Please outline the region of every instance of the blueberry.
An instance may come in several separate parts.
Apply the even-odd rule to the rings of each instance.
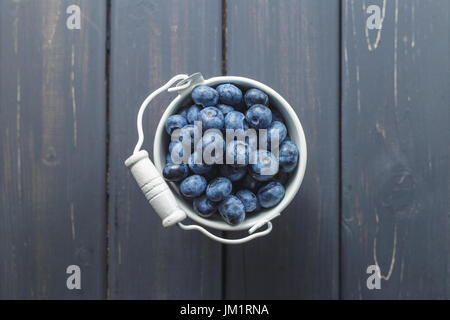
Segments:
[[[199,152],[194,152],[189,158],[189,167],[191,171],[197,174],[204,174],[210,171],[211,171],[212,167],[211,165],[207,165],[201,158],[201,154],[197,153]]]
[[[250,107],[256,104],[261,104],[267,106],[268,106],[269,99],[267,95],[262,91],[258,89],[254,88],[249,90],[245,93],[244,100],[247,107]]]
[[[241,223],[245,218],[245,208],[241,200],[237,197],[233,195],[228,195],[220,204],[218,208],[220,214],[224,221],[231,225],[237,225]]]
[[[237,111],[233,111],[228,113],[225,117],[225,129],[229,129],[236,130],[240,129],[244,130],[244,131],[248,129],[248,124],[246,123],[245,116],[243,113]]]
[[[270,182],[264,186],[260,189],[259,189],[257,194],[258,200],[261,206],[265,208],[270,208],[276,206],[283,198],[285,194],[285,189],[283,185],[281,183],[277,182]]]
[[[204,134],[202,140],[202,145],[203,157],[206,164],[213,164],[217,163],[222,164],[223,162],[223,155],[225,151],[225,142],[222,135],[221,131],[216,129],[208,129]]]
[[[243,204],[246,212],[251,212],[256,210],[258,206],[258,202],[257,198],[255,194],[249,190],[244,189],[237,192],[236,195],[239,198]]]
[[[271,110],[267,107],[263,105],[259,104],[254,104],[246,113],[246,118],[248,123],[252,128],[259,129],[264,129],[268,127],[272,121],[272,114]]]
[[[194,104],[187,109],[186,114],[186,118],[188,123],[190,124],[194,124],[194,121],[199,121],[199,114],[201,110],[201,107],[195,104]]]
[[[239,167],[248,165],[249,161],[249,151],[250,149],[248,143],[240,140],[232,140],[226,147],[226,164]]]
[[[222,165],[219,170],[221,174],[222,175],[226,177],[230,180],[234,182],[239,180],[243,178],[248,170],[244,167],[235,167],[227,165]]]
[[[215,107],[207,107],[200,111],[200,113],[199,118],[202,123],[202,127],[203,131],[205,131],[212,128],[217,129],[222,129],[224,125],[224,119],[223,115],[221,111]]]
[[[191,147],[192,149],[201,138],[202,134],[199,127],[195,125],[191,124],[187,124],[179,131],[180,135],[179,140],[183,142],[183,141],[187,141],[186,142],[190,140]]]
[[[256,154],[256,163],[250,165],[250,169],[249,171],[251,175],[255,180],[260,181],[268,181],[272,179],[278,172],[279,166],[278,161],[274,155],[270,152],[266,150],[258,150]]]
[[[229,112],[234,111],[234,108],[231,106],[223,104],[218,104],[216,107],[221,111],[224,116],[226,116]]]
[[[183,164],[169,164],[164,167],[163,172],[163,176],[165,180],[170,181],[179,181],[187,177],[189,172],[188,166],[186,164],[182,163]]]
[[[182,109],[177,113],[180,115],[186,118],[187,118],[187,112],[188,108],[184,108]]]
[[[299,154],[298,148],[296,146],[292,141],[286,141],[281,144],[281,146],[279,152],[279,161],[282,171],[283,171],[288,173],[293,171],[297,165]]]
[[[176,141],[171,141],[169,145],[169,152],[168,156],[170,157],[170,162],[173,163],[178,163],[178,164],[183,162],[184,151],[183,145],[181,141],[175,140]],[[189,146],[185,149],[190,152],[190,150]]]
[[[242,91],[238,88],[235,86],[231,84],[222,84],[218,86],[217,85],[216,91],[218,92],[220,101],[221,103],[229,105],[236,105],[240,103],[242,99]]]
[[[165,129],[168,134],[171,135],[173,131],[174,130],[179,128],[180,129],[186,125],[187,123],[186,118],[181,115],[179,115],[175,114],[168,117],[165,123]]]
[[[272,149],[272,139],[274,139],[275,135],[278,134],[278,146],[282,145],[281,144],[285,139],[287,135],[287,130],[285,125],[281,122],[277,121],[273,121],[270,125],[267,130],[267,138],[268,142],[267,146]]]
[[[250,174],[246,174],[244,178],[242,179],[241,184],[243,188],[251,190],[255,190],[259,187],[260,183],[260,182],[254,179]]]
[[[210,217],[217,209],[217,204],[216,204],[208,199],[205,195],[199,197],[194,199],[193,203],[193,207],[199,216],[206,218]]]
[[[180,157],[182,154],[182,145],[181,141],[177,140],[174,140],[169,143],[169,154],[171,154],[174,149],[177,149],[177,152],[181,145]]]
[[[213,106],[217,104],[219,99],[219,95],[217,91],[214,89],[208,86],[203,85],[199,85],[192,90],[191,96],[194,103],[200,105],[204,107]]]
[[[203,176],[197,175],[193,175],[186,178],[181,182],[180,187],[180,193],[187,198],[195,198],[199,196],[205,191],[207,183],[205,178]]]
[[[231,194],[232,190],[232,184],[230,180],[224,177],[218,177],[210,182],[207,187],[206,190],[206,195],[208,199],[215,202],[219,202],[223,200],[227,196]]]

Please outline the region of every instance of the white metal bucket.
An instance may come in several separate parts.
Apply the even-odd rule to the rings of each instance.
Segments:
[[[286,185],[286,192],[284,197],[278,205],[272,208],[264,210],[254,215],[249,215],[240,225],[232,226],[219,219],[207,219],[199,216],[192,208],[192,204],[183,199],[174,183],[169,183],[171,197],[175,196],[178,207],[192,220],[205,227],[226,231],[248,230],[251,234],[266,223],[269,228],[263,234],[250,236],[243,239],[223,239],[215,236],[198,226],[186,226],[180,223],[178,224],[184,229],[197,229],[215,240],[225,243],[241,243],[270,232],[271,227],[270,221],[282,212],[294,198],[300,187],[305,173],[307,158],[307,151],[306,142],[302,126],[294,110],[284,98],[273,89],[255,80],[243,77],[225,76],[216,77],[204,80],[200,73],[196,73],[189,77],[185,76],[179,81],[175,87],[170,88],[171,81],[155,92],[145,100],[140,110],[141,120],[138,114],[138,132],[139,130],[139,123],[142,119],[143,110],[153,97],[166,89],[170,92],[177,91],[178,95],[169,105],[160,120],[154,138],[153,157],[156,169],[159,174],[159,179],[165,163],[167,148],[170,138],[166,133],[164,127],[165,122],[168,117],[187,105],[192,89],[200,84],[215,86],[221,83],[232,83],[244,89],[257,88],[265,92],[269,96],[270,106],[277,109],[284,117],[290,138],[297,146],[299,150],[299,162],[296,168],[292,173]],[[132,168],[135,164],[147,156],[139,151],[143,138],[139,140],[133,155],[126,162],[142,189],[139,179],[142,174],[142,167],[137,177]],[[152,204],[148,196],[148,182],[147,189],[143,190],[155,210],[163,219],[170,215],[168,212],[158,212],[158,210],[173,210]],[[179,222],[184,218],[177,208],[177,214],[162,224],[167,226]],[[153,200],[155,192],[150,192]],[[158,185],[162,185],[158,178]]]

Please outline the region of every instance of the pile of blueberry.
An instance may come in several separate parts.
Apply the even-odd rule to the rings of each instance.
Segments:
[[[268,95],[259,89],[253,88],[246,91],[244,96],[241,89],[231,83],[223,83],[214,88],[203,85],[196,86],[191,94],[193,104],[180,110],[178,114],[170,115],[165,124],[166,132],[172,136],[163,173],[164,178],[168,181],[176,182],[183,197],[192,202],[195,212],[205,218],[214,217],[217,211],[223,220],[231,225],[241,224],[247,214],[254,214],[265,208],[275,207],[283,198],[289,175],[297,166],[299,154],[298,148],[289,138],[283,118],[279,112],[271,106]],[[226,132],[230,130],[267,129],[267,149],[257,145],[257,150],[250,149],[248,140],[236,139],[226,143]],[[219,147],[224,153],[216,152],[213,162],[197,161],[206,149]],[[173,154],[183,157],[186,150],[182,142],[184,137],[191,137],[190,156],[183,162],[173,160]],[[278,137],[278,157],[274,156],[271,142],[276,133]],[[178,138],[174,139],[174,131],[178,130]]]

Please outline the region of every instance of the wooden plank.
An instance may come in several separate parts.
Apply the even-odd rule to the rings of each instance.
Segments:
[[[183,231],[176,226],[166,229],[162,227],[160,218],[152,210],[123,163],[132,152],[137,140],[135,121],[139,106],[148,94],[162,85],[175,74],[201,72],[207,77],[221,74],[221,1],[120,1],[112,1],[111,32],[112,37],[111,60],[111,93],[110,118],[111,134],[110,147],[110,230],[110,276],[109,285],[111,298],[151,298],[156,299],[183,298],[188,299],[221,298],[221,246],[209,240],[199,233]],[[145,137],[144,148],[152,153],[153,144],[152,137],[163,111],[174,95],[166,94],[156,100],[144,116]]]
[[[227,5],[227,74],[250,77],[269,85],[285,97],[295,109],[304,127],[308,148],[308,161],[305,178],[300,191],[291,204],[274,223],[274,229],[271,235],[244,245],[226,248],[226,298],[249,299],[261,299],[338,298],[338,227],[339,223],[338,198],[339,141],[338,136],[339,82],[339,1],[246,1],[228,0]]]
[[[381,30],[366,30],[366,8],[370,3],[348,0],[342,4],[343,26],[342,153],[343,218],[342,223],[342,297],[346,299],[448,299],[450,278],[449,203],[449,114],[448,42],[449,24],[448,16],[449,4],[446,0],[428,1],[416,0],[370,1],[384,9],[385,14]],[[376,263],[381,269],[381,290],[368,290],[366,268]]]
[[[71,1],[1,1],[0,6],[0,236],[0,298],[44,299],[48,298],[69,299],[101,298],[105,296],[105,223],[106,202],[105,171],[105,89],[104,83],[105,65],[105,3],[100,1]],[[66,7],[75,3],[81,7],[81,30],[69,30],[66,26]],[[74,264],[81,268],[81,290],[68,290],[66,286],[66,267]]]

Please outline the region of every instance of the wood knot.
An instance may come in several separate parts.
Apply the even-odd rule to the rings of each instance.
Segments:
[[[394,214],[403,213],[409,213],[411,208],[415,206],[415,198],[416,185],[410,169],[402,165],[395,165],[390,171],[388,175],[388,179],[384,184],[382,188],[382,193],[381,201],[382,207],[390,209],[388,210]]]
[[[49,146],[42,160],[43,163],[48,166],[55,166],[59,164],[59,160],[57,157],[55,149],[51,146]]]

